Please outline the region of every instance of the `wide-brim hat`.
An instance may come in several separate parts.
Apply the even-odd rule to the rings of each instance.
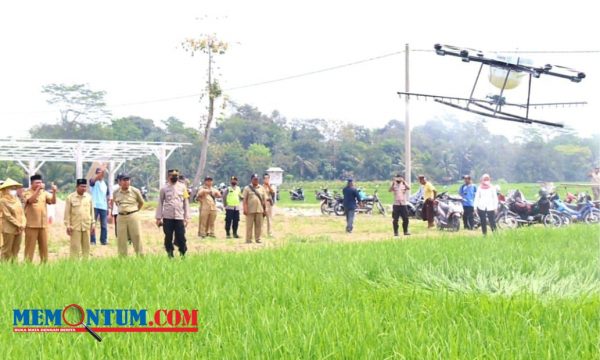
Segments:
[[[10,178],[7,178],[1,186],[0,184],[0,190],[2,190],[6,188],[15,187],[22,188],[23,186],[22,184]]]

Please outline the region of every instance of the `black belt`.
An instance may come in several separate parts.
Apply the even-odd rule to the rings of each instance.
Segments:
[[[124,216],[132,214],[137,212],[140,210],[134,210],[136,211],[127,212],[119,213],[119,215],[123,215]]]

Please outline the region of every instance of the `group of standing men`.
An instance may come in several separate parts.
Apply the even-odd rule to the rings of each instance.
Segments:
[[[263,175],[263,184],[259,185],[259,177],[255,173],[251,177],[251,183],[242,190],[238,184],[238,179],[235,175],[230,177],[230,185],[222,192],[213,187],[213,180],[212,176],[206,176],[202,185],[196,193],[195,198],[199,203],[199,220],[198,237],[203,238],[215,238],[215,224],[217,216],[217,199],[222,197],[225,210],[225,230],[227,238],[239,238],[238,232],[241,210],[246,218],[246,243],[252,243],[253,238],[256,243],[261,243],[263,228],[263,221],[266,221],[267,236],[272,236],[272,223],[273,209],[276,199],[276,187],[270,184],[270,178],[268,174]],[[164,246],[169,257],[174,257],[174,246],[177,246],[181,256],[184,256],[187,250],[185,232],[190,216],[189,207],[189,201],[190,195],[185,185],[178,181],[178,169],[168,170],[169,182],[161,188],[156,213],[156,222],[158,227],[162,226],[165,234]]]

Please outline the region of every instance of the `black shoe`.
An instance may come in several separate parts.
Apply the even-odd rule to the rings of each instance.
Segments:
[[[235,239],[240,238],[237,233],[234,233],[233,238],[237,238]]]
[[[398,232],[394,232],[394,237],[398,237],[399,235],[399,233]]]
[[[411,235],[410,232],[406,231],[408,232],[404,232],[404,235],[407,236]]]
[[[170,258],[174,258],[174,254],[172,250],[168,251],[167,251],[169,259]]]

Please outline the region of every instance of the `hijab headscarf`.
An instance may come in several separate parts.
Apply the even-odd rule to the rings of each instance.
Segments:
[[[480,188],[483,189],[489,189],[491,186],[491,179],[489,175],[490,174],[483,174],[480,181]]]

